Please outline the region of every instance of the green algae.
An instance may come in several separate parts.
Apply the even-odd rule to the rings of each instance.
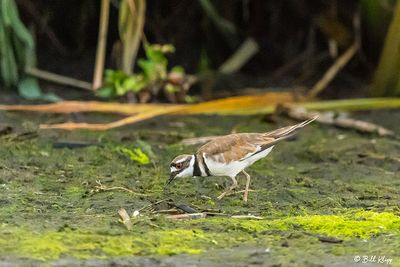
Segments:
[[[400,234],[400,216],[387,212],[378,213],[369,211],[352,211],[342,215],[335,215],[325,216],[321,215],[303,216],[285,219],[285,222],[289,224],[292,228],[295,226],[300,225],[304,230],[328,235],[329,236],[349,239],[355,237],[365,239],[375,236],[382,233],[391,233]]]
[[[360,210],[345,213],[341,215],[321,215],[299,216],[269,220],[249,220],[230,218],[214,218],[178,223],[174,229],[149,230],[142,232],[127,233],[118,235],[98,234],[76,230],[72,230],[35,232],[25,229],[2,225],[0,229],[0,254],[12,254],[19,257],[25,257],[37,260],[54,260],[66,255],[70,257],[83,259],[94,258],[103,258],[134,255],[171,255],[184,253],[189,254],[197,254],[211,249],[226,248],[231,248],[243,242],[250,244],[266,245],[273,240],[278,240],[282,238],[271,235],[272,231],[305,231],[312,233],[348,239],[355,238],[367,239],[385,234],[400,234],[400,217],[387,212],[381,213]],[[205,231],[200,228],[215,226],[214,231]],[[224,232],[216,230],[223,227]]]
[[[390,253],[393,257],[400,251],[399,224],[400,183],[397,162],[393,159],[400,148],[398,141],[380,138],[372,142],[370,137],[313,124],[302,132],[298,141],[280,143],[267,158],[254,164],[248,171],[252,177],[251,188],[257,190],[249,194],[249,203],[243,204],[240,194],[227,197],[220,202],[215,199],[228,179],[215,177],[191,179],[178,179],[170,188],[162,190],[168,175],[168,163],[176,154],[193,152],[197,147],[180,145],[180,137],[226,134],[234,127],[240,132],[253,132],[273,129],[278,126],[261,123],[258,117],[245,118],[227,117],[179,117],[185,127],[170,125],[169,121],[178,120],[152,121],[116,131],[100,133],[82,131],[72,132],[41,132],[38,138],[19,141],[4,137],[0,141],[0,185],[0,222],[5,223],[0,229],[0,257],[11,255],[16,258],[29,258],[44,261],[67,258],[88,259],[105,259],[124,256],[159,256],[189,254],[193,257],[205,257],[215,252],[216,259],[221,251],[231,250],[235,253],[245,247],[271,248],[279,264],[296,263],[306,254],[312,263],[328,255],[342,255],[349,257],[363,253]],[[141,219],[134,223],[134,231],[128,232],[118,221],[118,209],[123,207],[130,213],[158,200],[167,198],[176,203],[183,203],[200,210],[210,210],[230,214],[253,214],[263,216],[264,220],[249,220],[213,217],[192,221],[167,221],[144,210]],[[113,152],[117,146],[135,147],[138,137],[149,143],[157,156],[153,165],[141,166]],[[59,140],[80,140],[96,143],[101,140],[102,146],[92,146],[76,149],[55,149],[48,143]],[[108,187],[124,187],[144,195],[132,194],[122,190],[96,191],[96,179]],[[340,244],[325,244],[318,241],[318,236],[328,236],[345,240]],[[372,155],[386,155],[387,158],[368,157]],[[238,177],[240,185],[244,186],[244,177]],[[19,116],[12,116],[12,123],[18,120]],[[169,208],[165,205],[155,209]],[[287,121],[282,126],[293,122]]]
[[[273,230],[278,230],[282,231],[289,230],[300,230],[312,233],[323,234],[328,236],[347,239],[356,238],[368,239],[381,234],[400,234],[400,216],[387,212],[380,213],[376,212],[361,210],[353,210],[336,215],[319,215],[297,216],[291,216],[283,218],[266,220],[238,219],[233,218],[225,219],[227,218],[206,219],[209,221],[203,223],[207,225],[211,224],[217,227],[221,227],[226,230],[239,231],[251,233],[260,233]],[[203,222],[192,222],[193,225],[200,226]]]
[[[199,229],[195,230],[175,229],[165,230],[149,231],[145,233],[140,233],[110,236],[106,234],[96,234],[88,232],[76,231],[69,230],[65,231],[56,231],[34,232],[25,229],[9,227],[3,225],[0,229],[0,254],[12,254],[17,257],[29,258],[37,260],[54,260],[66,255],[70,257],[83,259],[94,258],[104,258],[121,256],[144,255],[171,255],[184,253],[189,254],[197,254],[203,252],[212,245],[218,248],[225,241],[221,235],[206,233]],[[229,239],[230,242],[235,239]]]

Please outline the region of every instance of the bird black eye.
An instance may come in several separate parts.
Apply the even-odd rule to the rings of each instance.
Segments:
[[[183,165],[182,163],[176,163],[175,166],[177,169],[181,169]]]

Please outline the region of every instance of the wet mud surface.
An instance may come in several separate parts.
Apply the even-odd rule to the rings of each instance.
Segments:
[[[169,187],[164,189],[170,161],[178,154],[195,152],[197,146],[187,146],[180,143],[183,138],[228,134],[233,130],[240,132],[263,132],[294,123],[287,118],[278,118],[278,123],[266,123],[262,116],[234,117],[200,116],[159,118],[106,132],[37,130],[38,123],[55,123],[70,119],[86,121],[107,121],[115,117],[83,114],[65,115],[0,112],[0,266],[267,266],[382,266],[387,265],[400,266],[400,142],[394,139],[362,134],[314,123],[303,130],[296,139],[278,144],[267,158],[259,161],[247,170],[252,178],[248,204],[243,203],[241,194],[230,195],[219,202],[216,198],[229,183],[229,179],[217,177],[178,179]],[[231,215],[256,215],[264,219],[242,219],[225,216],[209,216],[203,219],[179,221],[167,219],[159,211],[172,208],[168,203],[183,204],[196,210]],[[400,134],[400,110],[357,113],[352,116],[380,124]],[[117,151],[122,147],[130,149],[139,148],[151,157],[152,163],[142,166]],[[118,209],[125,208],[129,214],[144,207],[139,216],[132,218],[133,227],[130,232],[119,220]],[[239,176],[239,185],[244,188],[245,177]],[[157,205],[150,204],[167,199]]]

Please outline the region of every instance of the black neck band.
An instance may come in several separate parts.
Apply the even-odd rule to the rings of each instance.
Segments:
[[[194,165],[193,176],[201,176],[201,172],[198,162],[196,155],[195,154],[194,159],[195,160]]]
[[[205,171],[207,175],[207,176],[211,176],[210,170],[209,169],[206,163],[204,157],[203,159],[203,163]]]

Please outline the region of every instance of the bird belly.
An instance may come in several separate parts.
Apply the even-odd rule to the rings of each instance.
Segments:
[[[206,163],[209,169],[211,174],[214,176],[227,176],[234,177],[245,168],[247,167],[246,162],[234,161],[227,163],[223,163],[215,161],[210,159],[205,159]]]
[[[256,161],[267,156],[271,151],[273,147],[273,146],[261,152],[248,157],[241,161],[240,160],[236,161],[232,161],[228,163],[224,163],[216,161],[215,161],[210,158],[205,157],[205,162],[210,172],[213,176],[227,176],[234,177],[243,170],[254,163]]]

